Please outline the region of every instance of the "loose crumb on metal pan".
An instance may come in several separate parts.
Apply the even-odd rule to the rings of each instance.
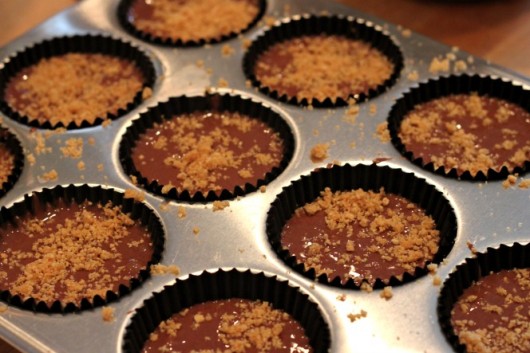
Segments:
[[[179,219],[182,219],[186,217],[187,215],[186,208],[183,206],[179,206],[177,211],[177,215]]]
[[[221,211],[230,206],[228,201],[214,201],[212,205],[212,208],[214,212],[219,211]]]
[[[65,141],[65,146],[61,147],[60,148],[61,151],[64,157],[69,157],[73,159],[80,159],[83,153],[83,138],[70,138]]]
[[[381,142],[386,143],[390,142],[391,139],[389,130],[388,129],[388,124],[386,121],[377,125],[375,135]]]
[[[145,194],[144,192],[132,189],[126,189],[124,193],[124,198],[129,199],[133,199],[137,201],[141,202],[145,201]]]
[[[351,313],[347,315],[350,321],[350,322],[354,322],[359,319],[363,318],[367,316],[367,312],[365,310],[361,310],[358,314]]]
[[[517,181],[517,176],[519,175],[508,175],[507,177],[502,183],[503,188],[507,189],[515,185]]]
[[[392,287],[390,286],[385,286],[381,292],[380,293],[380,297],[385,299],[386,300],[390,300],[393,296]]]
[[[444,58],[434,57],[431,62],[429,66],[429,72],[433,74],[436,74],[442,72],[449,72],[450,68],[450,61],[448,58]]]
[[[43,174],[42,173],[41,179],[44,181],[54,181],[58,179],[58,174],[56,170],[54,169],[50,170],[50,171]]]
[[[82,171],[86,169],[86,166],[84,161],[79,161],[77,164],[77,166],[78,170]]]
[[[530,179],[522,179],[519,184],[519,188],[522,189],[529,189],[530,187]]]
[[[324,160],[328,157],[328,152],[330,145],[330,143],[320,143],[313,146],[310,152],[310,157],[312,162],[315,163],[320,162]]]
[[[102,315],[103,321],[107,322],[111,322],[115,320],[115,315],[114,317],[115,311],[115,309],[111,307],[103,307],[102,310]]]
[[[169,266],[161,264],[152,264],[150,267],[151,274],[156,276],[157,275],[163,275],[170,274],[175,276],[179,276],[181,272],[179,267],[175,265],[169,265]]]

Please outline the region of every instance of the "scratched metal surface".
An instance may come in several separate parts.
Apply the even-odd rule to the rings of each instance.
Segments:
[[[206,86],[215,86],[220,78],[226,79],[232,92],[253,98],[280,113],[291,127],[295,138],[295,153],[285,172],[268,185],[265,193],[253,193],[231,202],[229,209],[213,213],[210,206],[170,202],[168,211],[160,211],[163,198],[147,194],[145,201],[162,220],[166,234],[162,264],[178,264],[183,276],[208,269],[233,268],[251,269],[277,275],[288,280],[318,303],[331,331],[331,352],[448,352],[452,350],[439,329],[436,310],[439,288],[432,284],[432,277],[427,276],[393,289],[394,297],[388,301],[381,299],[378,292],[369,293],[335,288],[319,284],[291,271],[271,250],[265,234],[265,221],[269,206],[285,185],[334,160],[349,164],[368,163],[379,157],[390,158],[381,164],[416,174],[441,190],[455,209],[458,225],[457,237],[453,249],[437,271],[442,280],[470,254],[465,242],[472,242],[478,251],[515,242],[526,243],[529,237],[530,192],[515,188],[504,190],[500,181],[482,183],[453,180],[427,172],[405,160],[390,143],[383,143],[373,136],[377,125],[385,120],[394,100],[416,83],[406,78],[412,70],[417,70],[421,80],[438,76],[427,71],[433,56],[449,53],[451,48],[414,33],[406,38],[400,28],[347,7],[322,0],[269,0],[265,16],[284,17],[283,6],[289,3],[292,14],[329,12],[363,18],[384,28],[400,47],[405,59],[404,68],[396,84],[383,94],[360,105],[360,113],[354,126],[342,120],[346,108],[308,110],[277,102],[246,86],[242,65],[241,40],[237,38],[207,47],[179,49],[151,45],[134,38],[121,28],[116,17],[117,0],[86,0],[59,14],[1,49],[0,58],[2,63],[16,52],[31,44],[56,36],[93,33],[110,33],[136,45],[148,53],[155,64],[157,75],[153,96],[131,112],[106,127],[101,126],[76,130],[48,138],[47,145],[53,147],[53,152],[38,157],[34,166],[26,161],[23,172],[15,187],[0,200],[0,205],[9,206],[30,192],[57,185],[77,184],[104,185],[120,191],[134,187],[122,170],[118,157],[118,150],[122,134],[139,113],[171,96],[201,94]],[[154,292],[175,280],[164,275],[148,279],[140,288],[110,305],[115,309],[115,322],[103,323],[100,308],[67,315],[34,313],[11,307],[0,316],[0,335],[24,352],[120,352],[123,334],[132,312]],[[466,72],[497,75],[529,87],[530,79],[475,58]],[[60,157],[59,144],[71,137],[83,137],[85,144],[82,160],[88,165],[85,171],[78,171],[75,160]],[[29,134],[30,128],[4,117],[3,122],[19,139],[26,151],[32,151],[37,143]],[[316,165],[309,160],[309,151],[316,143],[334,141],[328,159]],[[59,179],[48,183],[36,177],[52,169],[58,170]],[[243,35],[253,40],[266,29],[261,23]],[[351,323],[346,314],[362,310],[368,311],[367,317]],[[228,58],[221,55],[221,46],[229,43],[236,51]],[[187,208],[187,217],[179,220],[175,214],[179,204]],[[368,108],[370,102],[377,105],[377,113],[371,117]],[[469,55],[461,51],[454,53],[458,59],[466,60]],[[96,139],[94,147],[87,144],[88,136]],[[197,225],[201,234],[194,236],[191,229]],[[204,68],[197,68],[196,60],[204,60]],[[335,299],[340,294],[346,294],[345,302]],[[103,164],[103,172],[98,171],[98,164]],[[356,141],[356,148],[349,147],[352,141]],[[213,68],[209,75],[205,68]]]

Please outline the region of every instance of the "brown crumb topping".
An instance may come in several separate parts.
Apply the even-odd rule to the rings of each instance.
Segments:
[[[392,74],[394,67],[388,58],[382,53],[365,42],[334,35],[320,35],[316,36],[304,36],[283,41],[271,47],[256,60],[255,75],[262,85],[278,91],[279,95],[286,95],[301,100],[305,98],[309,100],[316,99],[322,101],[329,97],[333,102],[340,98],[347,100],[349,96],[360,93],[364,93],[384,83]]]
[[[71,138],[67,140],[66,139],[65,146],[60,148],[61,151],[64,157],[69,157],[74,159],[78,159],[82,157],[83,151],[83,139],[81,138]]]
[[[454,305],[451,314],[451,322],[460,342],[466,346],[467,352],[474,353],[494,352],[499,353],[509,353],[526,352],[530,350],[530,322],[528,318],[530,310],[530,269],[513,269],[487,275],[467,288]]]
[[[103,307],[102,310],[102,315],[103,321],[107,322],[111,322],[115,320],[114,312],[115,314],[115,309],[111,307]]]
[[[380,297],[385,299],[386,300],[390,300],[393,296],[392,287],[390,286],[385,286],[381,292],[380,293]]]
[[[180,274],[180,269],[178,266],[174,265],[168,265],[170,266],[159,264],[152,264],[150,267],[151,274],[154,275],[161,275],[170,274],[175,276],[179,276]]]
[[[133,160],[138,171],[149,180],[157,180],[164,185],[173,184],[179,193],[186,190],[192,195],[196,192],[206,193],[211,190],[221,192],[224,188],[231,191],[237,186],[243,186],[247,183],[256,183],[275,167],[279,166],[283,153],[283,142],[278,133],[259,120],[234,112],[196,112],[191,114],[180,115],[156,125],[141,136],[132,154]]]
[[[212,205],[212,208],[214,212],[219,211],[221,211],[228,207],[230,205],[228,201],[214,201]]]
[[[328,157],[328,152],[330,145],[329,143],[319,143],[312,147],[310,154],[311,162],[316,163],[320,162],[324,160]]]
[[[363,318],[367,316],[367,312],[365,310],[361,310],[360,312],[355,314],[353,313],[348,314],[348,319],[349,317],[350,322],[354,322],[358,320],[359,319]]]
[[[131,10],[132,22],[138,30],[149,33],[157,37],[170,38],[175,40],[192,41],[219,39],[223,36],[243,31],[257,16],[259,10],[257,1],[253,0],[204,0],[182,1],[158,0],[152,2],[136,1]]]
[[[56,170],[54,169],[53,169],[48,172],[46,172],[41,175],[41,179],[44,181],[54,181],[58,179],[58,174]]]
[[[16,111],[32,120],[36,120],[40,123],[50,122],[53,127],[59,123],[67,125],[73,122],[79,127],[84,120],[92,124],[98,118],[105,118],[108,113],[117,115],[118,109],[126,107],[142,89],[143,83],[143,75],[134,63],[120,58],[101,54],[69,53],[64,55],[43,59],[36,64],[24,69],[9,81],[5,98],[7,103]]]
[[[14,295],[19,295],[24,300],[32,297],[37,301],[43,301],[50,305],[57,300],[65,304],[71,302],[78,305],[84,297],[90,301],[97,295],[105,298],[107,291],[118,292],[119,284],[128,285],[131,278],[137,277],[140,270],[145,267],[151,256],[152,248],[150,236],[146,229],[121,211],[119,207],[108,204],[104,206],[88,203],[66,205],[61,201],[52,207],[41,211],[37,210],[35,215],[16,219],[16,225],[4,225],[0,242],[1,251],[0,260],[0,288],[7,289]]]
[[[376,135],[381,142],[385,143],[390,142],[391,138],[390,133],[388,129],[388,124],[387,122],[383,122],[379,124],[378,124],[376,128]]]
[[[296,351],[313,352],[304,333],[302,327],[289,314],[274,308],[268,302],[254,301],[243,299],[227,299],[197,304],[174,315],[170,319],[163,321],[151,335],[142,352],[163,352],[167,348],[175,351],[203,353],[247,353],[254,352],[261,353],[288,350],[292,347],[297,348]]]
[[[530,160],[530,113],[512,103],[496,98],[481,96],[475,93],[467,95],[452,95],[440,98],[418,105],[404,117],[398,133],[407,150],[412,152],[415,158],[421,158],[425,164],[432,162],[435,168],[444,167],[446,171],[455,168],[459,174],[469,171],[473,177],[479,172],[486,174],[489,169],[498,170],[505,166],[510,171]]]
[[[372,286],[376,279],[388,280],[392,276],[400,276],[405,272],[414,273],[415,268],[423,266],[437,254],[440,235],[432,218],[424,213],[418,206],[397,195],[385,193],[383,188],[378,192],[358,190],[333,192],[327,187],[316,200],[296,210],[294,216],[288,220],[282,232],[282,245],[301,262],[305,265],[306,269],[313,268],[317,275],[325,274],[331,279],[339,277],[344,281],[351,279],[360,284],[364,279]]]

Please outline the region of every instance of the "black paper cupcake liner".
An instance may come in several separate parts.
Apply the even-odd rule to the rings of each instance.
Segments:
[[[130,9],[136,0],[121,0],[117,10],[117,16],[120,24],[127,32],[140,39],[147,42],[159,45],[175,47],[195,47],[202,46],[206,44],[215,44],[229,40],[249,30],[255,26],[263,16],[266,10],[267,6],[266,0],[258,0],[258,13],[254,19],[243,30],[223,35],[218,38],[206,38],[198,40],[186,40],[157,36],[139,29],[135,27],[130,14]],[[202,14],[196,14],[199,16]]]
[[[267,236],[273,250],[282,261],[297,272],[311,279],[327,285],[343,288],[360,289],[367,280],[357,283],[350,277],[345,283],[340,277],[330,278],[325,274],[317,275],[315,269],[305,265],[287,250],[282,247],[281,238],[282,230],[286,223],[294,214],[296,209],[305,205],[317,199],[325,188],[330,188],[332,192],[360,189],[377,192],[383,186],[385,192],[401,196],[416,204],[428,215],[432,217],[440,234],[440,241],[438,250],[431,261],[427,261],[424,267],[416,267],[414,273],[404,272],[401,279],[394,275],[387,279],[377,278],[372,286],[375,290],[388,286],[395,286],[410,282],[428,273],[427,266],[431,263],[440,263],[449,253],[453,246],[457,230],[457,219],[453,208],[442,192],[432,185],[410,173],[384,166],[370,165],[361,164],[353,166],[347,164],[343,166],[335,166],[331,168],[319,169],[293,182],[282,191],[272,203],[267,215],[266,228]]]
[[[443,333],[455,352],[464,353],[466,349],[465,345],[461,344],[457,336],[451,323],[451,312],[457,301],[464,291],[481,278],[490,274],[506,270],[530,268],[530,244],[523,245],[519,243],[515,243],[509,246],[503,244],[496,248],[488,248],[485,253],[478,253],[472,258],[468,258],[453,271],[445,281],[442,288],[438,299],[437,310],[439,323]]]
[[[295,105],[319,107],[335,107],[347,105],[349,99],[353,98],[358,103],[374,97],[384,92],[396,82],[399,77],[403,67],[403,56],[400,49],[388,33],[378,26],[366,20],[338,15],[334,16],[321,16],[305,15],[295,17],[276,25],[252,42],[243,59],[243,69],[246,76],[259,91],[279,101]],[[322,101],[313,98],[310,102],[305,98],[301,100],[295,97],[289,97],[262,84],[253,73],[258,57],[273,45],[286,40],[308,35],[323,35],[339,35],[354,40],[361,40],[382,52],[391,62],[394,66],[392,75],[381,84],[365,93],[351,95],[346,99],[338,97],[334,103],[329,97]]]
[[[505,165],[498,171],[490,168],[485,175],[481,170],[474,177],[468,170],[459,175],[457,169],[446,170],[443,166],[436,168],[433,163],[425,163],[421,157],[415,157],[413,153],[407,150],[398,135],[403,119],[416,105],[449,95],[460,94],[467,94],[475,92],[480,96],[484,95],[505,100],[517,105],[530,113],[530,90],[520,85],[498,77],[490,76],[462,74],[436,78],[419,84],[403,94],[395,103],[390,110],[388,118],[388,127],[394,147],[405,157],[414,164],[419,166],[426,170],[443,176],[465,180],[481,181],[505,179],[511,173],[524,173],[530,169],[530,160],[525,161],[524,165],[519,166],[510,171]]]
[[[22,217],[44,208],[54,206],[58,200],[63,200],[66,204],[79,203],[89,201],[95,204],[105,205],[110,202],[113,206],[119,206],[122,212],[130,215],[132,219],[140,221],[142,225],[147,227],[153,244],[153,253],[149,261],[136,277],[130,279],[128,285],[120,285],[117,292],[107,291],[105,297],[97,295],[91,298],[83,298],[79,305],[72,302],[64,303],[58,300],[49,305],[43,301],[38,301],[32,298],[24,299],[19,295],[11,293],[9,289],[0,289],[0,299],[12,306],[37,312],[52,313],[67,313],[90,309],[108,304],[126,295],[142,284],[150,275],[150,266],[159,262],[161,258],[164,246],[164,231],[160,220],[148,206],[129,198],[124,198],[124,194],[111,189],[105,189],[99,186],[80,185],[82,186],[70,185],[66,186],[59,186],[25,195],[23,200],[14,204],[8,208],[4,207],[0,208],[0,225],[11,223],[15,225],[15,217]]]
[[[152,61],[144,51],[124,41],[104,35],[76,35],[65,37],[57,37],[30,46],[11,56],[0,71],[0,111],[15,121],[33,127],[47,129],[52,129],[64,127],[70,130],[100,125],[106,119],[114,120],[128,113],[143,102],[143,89],[148,88],[153,88],[156,78],[155,68]],[[68,53],[85,53],[111,55],[134,63],[142,73],[144,82],[142,88],[135,95],[132,101],[118,110],[116,114],[108,113],[104,116],[98,117],[91,123],[85,120],[79,125],[74,122],[69,123],[66,127],[62,122],[53,125],[48,121],[42,124],[37,121],[38,117],[29,117],[21,114],[6,103],[5,98],[5,92],[10,79],[23,69],[36,64],[41,60]]]
[[[213,93],[202,96],[189,97],[185,96],[174,97],[165,102],[163,102],[141,114],[139,119],[135,120],[125,133],[120,144],[119,157],[124,170],[127,175],[135,177],[140,185],[148,191],[155,194],[175,200],[189,202],[210,202],[218,200],[228,200],[254,192],[269,183],[285,170],[293,155],[294,149],[294,138],[289,126],[279,114],[264,105],[249,98],[234,95]],[[190,113],[199,111],[234,112],[243,114],[261,121],[277,132],[284,145],[284,153],[279,165],[271,169],[262,179],[258,179],[256,184],[246,183],[245,185],[237,186],[232,190],[224,189],[218,193],[212,190],[205,194],[199,190],[193,194],[185,190],[179,193],[174,187],[168,193],[162,193],[163,186],[156,180],[149,180],[138,171],[134,164],[131,151],[136,145],[138,138],[156,123],[161,123],[166,120],[170,120],[176,115]]]
[[[194,274],[182,279],[177,279],[175,283],[164,287],[162,291],[154,293],[152,297],[144,301],[143,305],[136,310],[126,328],[122,348],[124,353],[139,353],[149,336],[161,322],[184,309],[196,304],[214,300],[236,298],[265,301],[269,302],[275,309],[283,310],[289,314],[301,324],[315,353],[328,352],[330,345],[330,329],[325,321],[317,304],[313,302],[310,298],[288,282],[267,274],[250,270],[230,269],[221,269],[210,272],[206,271],[199,274]]]
[[[14,158],[14,163],[11,171],[6,180],[0,187],[0,197],[4,196],[8,191],[12,189],[15,184],[18,180],[22,172],[24,164],[24,156],[22,147],[19,141],[15,135],[11,133],[8,129],[0,126],[0,144],[4,146],[11,153]]]

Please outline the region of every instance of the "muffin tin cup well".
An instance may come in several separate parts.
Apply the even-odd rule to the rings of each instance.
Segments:
[[[281,238],[283,227],[294,214],[296,209],[315,200],[325,188],[330,188],[332,192],[360,189],[377,192],[383,186],[385,192],[401,196],[414,203],[424,210],[426,214],[432,217],[440,234],[440,241],[438,250],[431,261],[427,261],[423,268],[416,267],[414,273],[404,272],[401,279],[395,276],[385,279],[378,278],[373,285],[373,289],[380,289],[388,285],[395,286],[410,282],[427,273],[427,265],[431,263],[440,263],[452,249],[456,235],[457,223],[455,212],[448,200],[432,185],[410,173],[384,166],[358,164],[354,166],[347,164],[343,166],[335,166],[331,168],[319,169],[293,182],[278,195],[271,205],[267,215],[266,230],[268,238],[273,250],[282,261],[299,273],[309,278],[324,284],[342,288],[359,289],[366,280],[356,284],[352,278],[344,282],[340,277],[330,278],[325,274],[317,275],[315,269],[306,266],[287,250],[282,247]]]
[[[249,98],[227,94],[214,93],[201,96],[188,97],[184,96],[174,97],[151,108],[146,112],[141,114],[139,119],[135,120],[125,133],[120,144],[119,157],[124,170],[127,175],[136,177],[138,183],[148,191],[161,196],[180,201],[205,203],[217,200],[228,200],[254,192],[262,186],[266,185],[282,173],[292,158],[294,151],[294,138],[290,128],[282,116],[268,107]],[[273,168],[265,175],[258,179],[256,183],[246,183],[245,185],[237,186],[232,190],[223,189],[219,192],[211,190],[207,193],[199,192],[191,193],[185,190],[179,193],[174,187],[166,193],[162,193],[163,186],[156,180],[150,180],[143,176],[136,168],[132,159],[132,152],[139,137],[157,123],[159,124],[166,120],[177,119],[179,114],[208,111],[223,112],[236,112],[261,121],[276,131],[283,142],[284,155],[278,166]]]
[[[456,169],[446,170],[443,166],[436,168],[433,163],[425,163],[421,157],[416,157],[402,142],[398,135],[401,123],[406,115],[417,105],[438,98],[455,94],[467,94],[475,92],[480,96],[484,95],[505,100],[519,106],[530,113],[530,90],[520,85],[501,78],[491,76],[462,74],[436,78],[419,84],[403,94],[395,103],[390,110],[388,118],[388,127],[394,147],[405,157],[413,163],[428,171],[441,175],[456,179],[479,181],[504,179],[511,173],[524,173],[530,169],[530,160],[525,161],[523,165],[518,166],[511,170],[504,166],[499,170],[489,169],[486,174],[480,171],[474,176],[468,171],[459,174]]]
[[[481,278],[490,274],[505,270],[530,268],[530,244],[525,244],[515,243],[509,246],[503,244],[496,248],[488,248],[485,253],[477,253],[473,258],[466,258],[462,264],[458,265],[445,281],[441,290],[438,300],[437,308],[438,318],[441,329],[447,340],[456,352],[463,353],[467,351],[465,345],[461,344],[457,336],[451,323],[451,312],[455,304],[464,291]]]
[[[143,95],[144,89],[148,88],[152,89],[156,79],[156,74],[154,64],[144,51],[120,39],[116,39],[106,35],[76,35],[65,37],[57,37],[38,43],[26,48],[10,57],[4,64],[3,69],[0,65],[0,111],[15,121],[33,127],[45,129],[53,129],[63,127],[69,130],[83,128],[100,125],[106,119],[115,120],[126,114],[141,104],[144,99]],[[135,95],[132,101],[125,106],[118,109],[117,114],[109,113],[105,116],[97,117],[93,123],[84,120],[80,125],[72,121],[66,126],[61,122],[52,125],[49,121],[40,124],[37,117],[28,117],[19,113],[5,101],[5,93],[8,84],[13,77],[23,69],[36,64],[41,60],[69,53],[81,53],[100,54],[114,56],[134,63],[143,74],[143,86]]]
[[[121,0],[118,6],[117,15],[119,22],[126,31],[138,38],[146,42],[164,46],[177,47],[198,47],[207,44],[214,44],[226,41],[235,37],[249,30],[256,25],[263,16],[267,7],[267,0],[257,0],[258,8],[258,13],[254,19],[242,30],[237,32],[232,32],[222,35],[217,38],[206,38],[198,40],[184,40],[176,38],[164,37],[159,36],[140,30],[134,25],[132,17],[130,13],[132,7],[137,0]],[[201,16],[201,14],[197,14],[197,16]]]
[[[70,185],[66,186],[59,186],[25,195],[23,200],[14,204],[8,208],[4,207],[0,208],[0,225],[12,224],[16,226],[16,217],[22,217],[33,214],[39,210],[45,210],[55,206],[59,199],[65,202],[65,204],[82,203],[86,201],[102,205],[109,203],[120,207],[122,212],[130,215],[132,219],[140,221],[142,225],[146,227],[150,234],[153,246],[153,252],[149,261],[136,277],[130,279],[128,285],[120,285],[118,292],[108,291],[104,297],[97,295],[92,298],[85,298],[81,300],[80,305],[71,302],[65,303],[56,300],[51,306],[43,301],[38,301],[32,298],[25,299],[5,288],[0,289],[0,299],[6,302],[10,305],[37,312],[56,313],[66,313],[89,309],[110,303],[131,292],[150,276],[150,266],[159,262],[162,255],[164,244],[164,231],[160,220],[149,207],[132,199],[125,198],[123,194],[112,189],[106,189],[99,186],[80,185],[82,186]]]
[[[301,106],[326,107],[335,107],[347,105],[349,99],[353,98],[357,102],[365,101],[382,93],[394,84],[399,77],[403,67],[403,56],[400,49],[391,36],[380,27],[368,21],[358,18],[347,17],[339,15],[327,16],[304,15],[293,17],[278,24],[268,30],[252,42],[243,59],[243,70],[247,78],[251,81],[252,85],[256,87],[263,93],[279,101]],[[365,42],[384,54],[394,66],[391,76],[381,84],[365,93],[350,95],[347,99],[337,98],[334,103],[329,97],[322,101],[314,98],[310,101],[305,98],[301,100],[296,97],[290,97],[264,85],[257,78],[254,71],[258,58],[273,45],[294,38],[305,36],[314,36],[316,35],[336,35]]]
[[[166,320],[182,310],[197,304],[209,301],[233,298],[266,301],[270,303],[275,309],[279,309],[289,314],[301,324],[315,353],[328,352],[330,345],[330,329],[325,321],[317,304],[297,288],[292,286],[289,282],[267,274],[247,269],[219,269],[190,275],[184,278],[177,279],[175,283],[164,287],[162,291],[154,293],[150,298],[144,301],[142,306],[136,310],[126,328],[122,344],[123,353],[139,353],[150,335],[162,321]]]
[[[4,146],[7,150],[14,158],[14,162],[11,171],[7,177],[7,179],[0,187],[0,197],[4,196],[9,190],[11,190],[19,178],[22,172],[24,165],[24,156],[22,147],[18,138],[7,129],[0,126],[0,144]]]

